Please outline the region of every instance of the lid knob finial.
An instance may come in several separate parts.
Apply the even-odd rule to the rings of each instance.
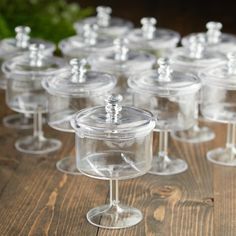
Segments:
[[[173,71],[170,66],[170,59],[166,58],[159,58],[157,62],[159,66],[158,71],[159,77],[158,79],[162,81],[167,81],[165,82],[171,81],[171,75]]]
[[[72,77],[72,82],[77,83],[81,83],[86,81],[86,74],[88,70],[89,66],[89,65],[88,61],[84,58],[80,60],[81,59],[75,58],[74,58],[70,60],[71,69]]]
[[[221,34],[222,24],[219,22],[217,22],[211,21],[206,24],[207,31],[206,36],[207,34],[207,42],[210,44],[215,44],[220,42],[220,38],[222,33]]]
[[[111,94],[113,95],[110,95],[105,99],[106,103],[105,109],[107,113],[107,122],[116,123],[117,123],[120,116],[120,113],[122,109],[122,106],[120,104],[122,100],[123,99],[121,95],[117,95]]]
[[[153,39],[155,35],[156,30],[156,26],[155,26],[157,22],[155,18],[151,17],[145,17],[141,19],[142,29],[143,37],[150,40],[151,39]]]
[[[99,26],[104,27],[108,27],[110,23],[111,16],[112,10],[110,7],[104,6],[99,6],[96,8],[97,14],[97,21]]]
[[[29,50],[30,64],[32,66],[38,67],[42,66],[42,60],[44,56],[43,53],[44,55],[43,51],[45,50],[45,45],[41,44],[32,44],[29,46]]]
[[[85,24],[83,27],[83,35],[85,43],[87,43],[89,45],[95,45],[97,42],[98,33],[97,35],[98,26],[95,24]]]
[[[129,50],[128,46],[129,42],[127,38],[118,38],[114,40],[115,50],[115,60],[120,61],[126,61],[128,58],[128,54]]]
[[[15,29],[16,37],[15,35],[16,42],[16,46],[20,48],[27,48],[29,45],[30,36],[29,35],[31,31],[30,27],[26,26],[17,26]]]
[[[188,47],[191,59],[192,58],[199,59],[203,57],[203,53],[205,49],[205,42],[206,44],[205,37],[202,35],[194,35],[189,38],[189,43]]]
[[[236,52],[231,52],[227,54],[227,58],[228,60],[227,64],[228,74],[236,74]]]

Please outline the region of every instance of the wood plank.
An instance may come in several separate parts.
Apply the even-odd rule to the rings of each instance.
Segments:
[[[59,173],[55,168],[56,156],[61,158],[62,154],[58,153],[52,158],[43,157],[39,158],[26,157],[22,155],[22,160],[15,172],[12,176],[0,199],[0,223],[0,235],[50,235],[96,235],[98,229],[87,223],[85,216],[86,212],[93,206],[104,202],[107,194],[107,187],[105,181],[95,181],[84,176],[69,176]],[[63,139],[64,146],[63,155],[66,153],[65,148],[68,152],[71,152],[74,136],[65,135]]]
[[[226,167],[214,166],[214,207],[214,222],[215,236],[235,236],[236,230],[236,203],[235,199],[236,193],[236,172],[235,168]]]
[[[213,169],[214,181],[214,221],[215,236],[234,236],[236,233],[236,180],[235,182],[236,176],[236,169],[234,168],[221,166],[212,164]],[[226,126],[220,126],[223,127],[219,131],[218,135],[221,135],[223,140],[216,145],[216,147],[225,147]]]
[[[14,141],[17,137],[17,132],[8,128],[4,127],[2,123],[2,118],[12,112],[6,107],[5,100],[5,91],[1,90],[0,91],[0,101],[2,101],[0,107],[0,145],[1,143],[0,150],[0,181],[0,195],[4,190],[12,175],[18,166],[19,165],[19,161],[16,157],[18,156],[18,152],[15,150],[14,145]]]

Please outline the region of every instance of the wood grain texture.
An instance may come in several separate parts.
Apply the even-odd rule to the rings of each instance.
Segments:
[[[92,235],[96,235],[97,229],[86,223],[85,215],[91,206],[105,202],[106,194],[100,194],[108,192],[106,186],[102,181],[98,183],[90,179],[83,176],[76,176],[76,177],[64,175],[55,170],[55,158],[41,158],[23,157],[16,171],[11,176],[1,196],[0,213],[0,229],[1,235],[79,235]],[[70,149],[73,139],[68,138],[63,139]],[[96,203],[93,202],[95,198]]]
[[[58,152],[48,156],[36,157],[21,154],[15,150],[14,143],[17,138],[31,131],[18,131],[5,128],[1,123],[0,132],[0,235],[7,236],[23,236],[27,235],[36,236],[46,235],[73,236],[91,236],[95,235],[102,236],[146,236],[192,236],[235,235],[236,229],[236,195],[235,168],[218,167],[207,162],[205,157],[207,150],[224,145],[225,133],[225,125],[207,123],[216,131],[217,137],[214,141],[197,145],[186,144],[170,139],[170,155],[184,159],[189,163],[189,168],[185,173],[178,175],[161,177],[148,174],[135,179],[120,182],[120,202],[139,208],[143,212],[144,220],[136,226],[121,230],[110,230],[100,229],[89,224],[86,219],[86,213],[90,209],[108,202],[108,182],[96,180],[83,176],[69,176],[59,173],[55,167],[56,161],[66,156],[74,155],[74,135],[55,131],[47,127],[45,131],[48,136],[59,138],[63,144],[63,148]],[[1,118],[9,112],[1,101],[0,114]],[[156,152],[158,137],[154,138],[154,149]],[[4,95],[1,91],[0,98],[4,102]]]
[[[214,190],[214,224],[215,236],[232,236],[236,235],[236,180],[236,168],[226,167],[214,165],[213,174],[214,178],[214,182],[213,186]],[[221,132],[223,139],[225,139],[226,133],[226,126]],[[222,145],[217,145],[217,147],[222,146],[223,148],[224,141],[220,144]]]

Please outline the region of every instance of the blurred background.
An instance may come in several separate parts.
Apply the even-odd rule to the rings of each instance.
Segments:
[[[96,6],[101,5],[111,6],[113,10],[113,15],[125,18],[134,22],[136,26],[139,26],[140,18],[144,16],[152,16],[157,18],[158,26],[163,27],[170,28],[179,32],[182,36],[192,32],[205,31],[205,23],[211,20],[223,22],[223,32],[236,33],[236,1],[230,0],[219,1],[209,0],[204,1],[200,0],[140,0],[136,1],[120,0],[16,0],[12,1],[6,0],[0,0],[0,39],[14,35],[14,27],[18,25],[29,25],[32,29],[32,35],[57,42],[61,39],[69,36],[75,34],[74,30],[72,26],[73,22],[95,13]]]
[[[123,0],[81,0],[80,3],[82,7],[90,6],[105,5],[111,6],[113,10],[113,14],[119,16],[132,20],[138,26],[140,18],[144,16],[151,16],[156,18],[160,27],[164,27],[171,28],[178,31],[183,35],[189,34],[191,32],[195,32],[205,30],[205,23],[210,20],[223,22],[223,30],[233,33],[236,33],[236,0],[220,0],[222,1],[214,0],[151,0],[139,0],[135,1]]]

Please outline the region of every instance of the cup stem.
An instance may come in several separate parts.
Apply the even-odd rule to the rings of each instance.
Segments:
[[[42,107],[40,106],[38,106],[35,113],[34,114],[34,123],[33,136],[37,138],[39,139],[37,140],[42,140],[44,139],[44,135],[42,127]]]
[[[110,206],[117,206],[119,203],[119,193],[118,184],[118,180],[109,180],[110,184]]]
[[[168,156],[168,131],[164,130],[166,131],[162,131],[160,132],[159,141],[159,147],[158,156],[157,154],[159,164],[162,169],[166,169],[167,166],[170,161],[169,157]]]
[[[159,141],[159,153],[161,153],[163,155],[167,156],[168,152],[168,131],[162,131],[160,132]]]
[[[230,154],[231,152],[230,159],[233,160],[234,158],[234,153],[235,155],[234,151],[235,145],[235,140],[236,136],[235,138],[236,125],[231,123],[230,122],[227,126],[227,130],[226,143],[226,148],[230,149],[231,150]]]

